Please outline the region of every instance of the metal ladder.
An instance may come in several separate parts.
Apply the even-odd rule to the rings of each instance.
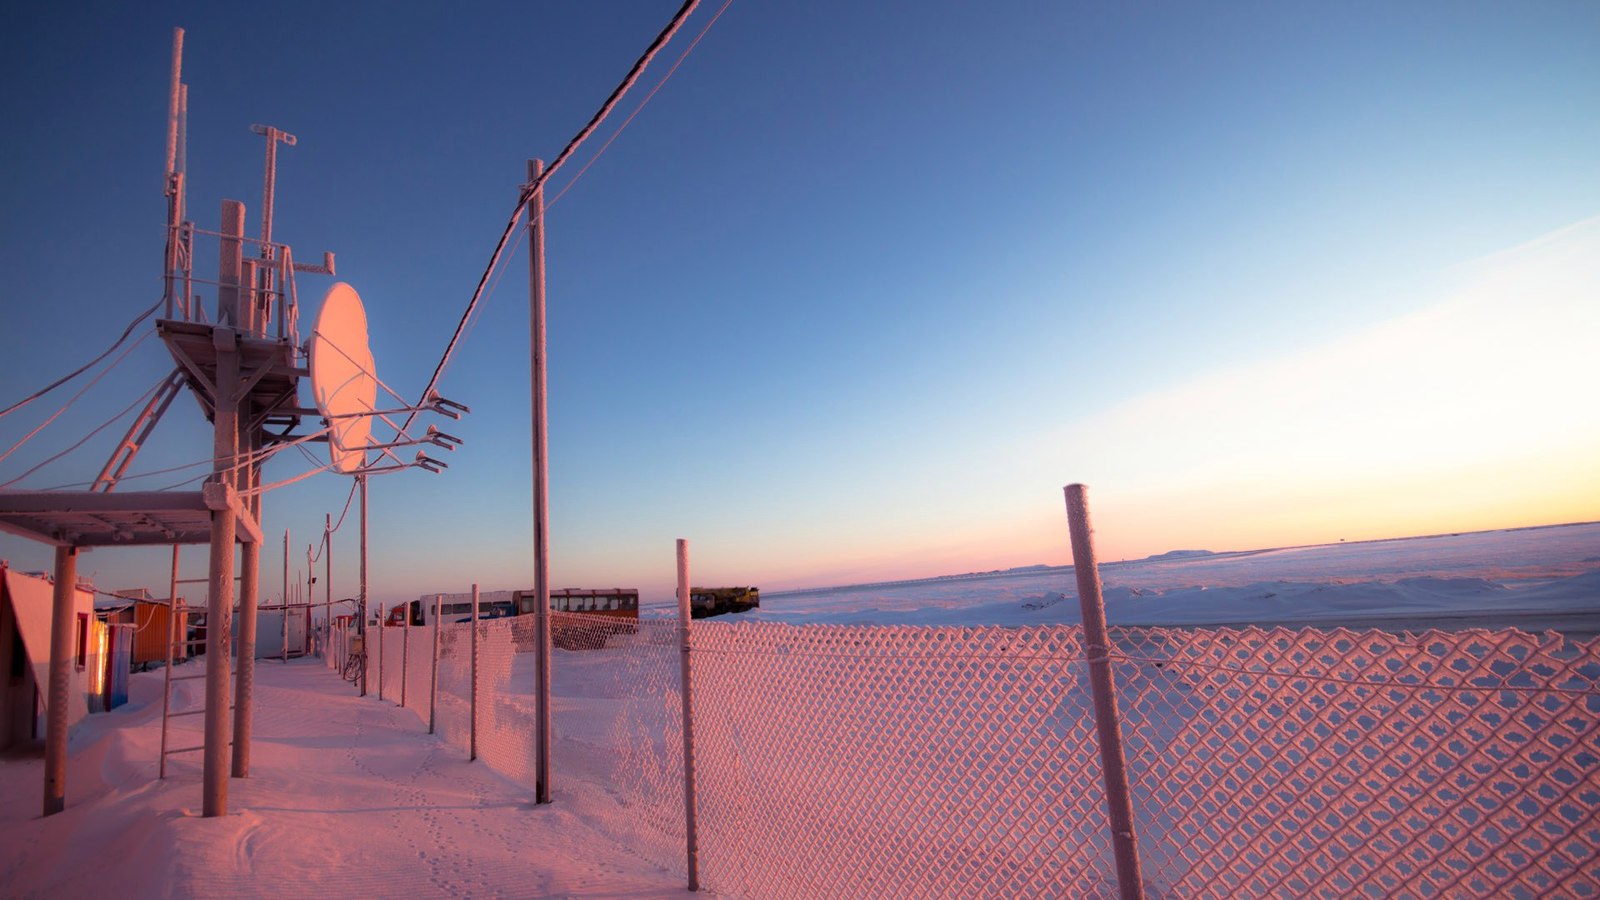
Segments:
[[[190,646],[205,643],[205,638],[188,638],[189,627],[193,624],[188,617],[189,609],[180,598],[170,601],[166,667],[164,684],[159,777],[165,778],[168,757],[175,754],[198,751],[205,748],[204,744],[179,748],[169,748],[169,728],[171,719],[204,714],[206,710],[203,704],[198,708],[175,713],[171,711],[172,683],[178,681],[203,679],[207,676],[204,670],[194,674],[174,675],[173,670],[177,652],[180,648],[185,651],[182,658],[189,659],[195,655],[187,651]],[[177,623],[181,617],[185,623],[185,633],[181,636],[177,635]],[[193,612],[201,622],[205,622],[206,612],[202,607]]]

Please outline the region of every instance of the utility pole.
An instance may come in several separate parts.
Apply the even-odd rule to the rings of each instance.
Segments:
[[[309,654],[312,629],[312,608],[315,578],[314,573],[314,545],[308,542],[307,553],[307,579],[302,608],[306,617],[304,637],[304,652]]]
[[[290,665],[290,530],[283,528],[283,599],[282,620],[278,620],[278,625],[283,625],[283,665]],[[299,578],[297,578],[295,587],[299,589]]]
[[[358,628],[363,638],[363,652],[367,654],[370,661],[370,650],[365,632],[367,617],[368,593],[368,494],[367,475],[356,475],[360,496],[359,587],[359,619]],[[368,667],[363,665],[359,696],[367,696]],[[378,633],[381,642],[381,627]]]
[[[282,662],[287,664],[288,632],[287,623],[290,598],[289,588],[290,530],[286,527],[284,536],[283,555],[283,562],[282,597],[280,609],[281,614]]]
[[[546,363],[546,317],[544,249],[544,195],[541,184],[533,193],[528,205],[532,403],[534,548],[536,608],[536,714],[537,726],[536,773],[536,803],[551,803],[550,766],[551,720],[550,698],[551,682],[551,634],[549,614],[548,553],[548,421]],[[543,172],[543,161],[535,159],[526,163],[529,185],[538,182]]]
[[[325,515],[325,527],[323,549],[325,556],[325,570],[324,574],[325,590],[325,605],[323,653],[326,659],[330,653],[332,632],[331,625],[331,513]]]

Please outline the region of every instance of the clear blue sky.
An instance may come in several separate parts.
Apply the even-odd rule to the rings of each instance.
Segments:
[[[786,587],[1067,561],[1061,484],[1091,484],[1103,558],[1600,518],[1595,347],[1600,200],[1600,6],[1575,3],[1166,4],[734,2],[663,90],[548,216],[554,585],[670,588],[674,537],[693,540],[696,581]],[[301,142],[281,152],[275,236],[308,260],[328,249],[366,301],[380,377],[408,396],[424,386],[502,227],[529,156],[552,157],[591,114],[679,4],[663,2],[463,4],[8,4],[0,15],[0,265],[5,348],[0,400],[9,403],[98,352],[159,293],[164,125],[170,28],[186,28],[191,218],[213,228],[224,196],[259,214],[262,143],[251,123],[278,125]],[[526,257],[519,250],[441,385],[445,395],[473,406],[447,476],[411,472],[372,483],[373,597],[530,584]],[[154,336],[47,432],[0,464],[1,482],[82,436],[171,368]],[[267,497],[266,594],[277,592],[282,530],[291,528],[294,568],[348,494],[344,477],[324,473]],[[210,434],[191,399],[180,399],[137,466],[140,472],[204,458]],[[105,587],[164,586],[165,553],[95,550],[80,565]],[[551,184],[559,191],[718,9],[699,10],[608,125]],[[44,487],[93,478],[122,424],[22,485]],[[68,397],[65,389],[0,422],[0,453]],[[354,594],[355,513],[335,537],[335,595]],[[0,553],[26,569],[47,566],[47,550],[3,536]],[[328,279],[300,277],[308,324]],[[268,465],[269,481],[310,468],[293,452]]]

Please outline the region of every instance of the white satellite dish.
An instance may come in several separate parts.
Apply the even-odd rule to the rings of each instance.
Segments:
[[[330,422],[329,445],[333,467],[341,473],[353,473],[366,466],[366,449],[371,439],[371,414],[375,409],[377,386],[374,358],[370,350],[365,311],[358,294],[350,285],[339,281],[330,288],[324,298],[310,338],[309,357],[313,397],[318,410]]]

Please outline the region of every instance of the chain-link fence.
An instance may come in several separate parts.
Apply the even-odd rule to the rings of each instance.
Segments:
[[[378,662],[379,674],[378,698],[401,703],[404,680],[404,672],[407,667],[407,637],[405,628],[385,626],[376,629],[380,636],[381,644],[379,650],[381,656]]]
[[[1152,897],[1600,895],[1600,641],[1582,645],[1510,631],[1397,635],[1346,630],[1114,629],[1109,659],[1115,676],[1145,891]],[[690,643],[700,878],[717,892],[743,896],[1112,896],[1118,893],[1081,628],[1056,627],[812,626],[709,620],[692,623]],[[631,849],[673,871],[686,871],[680,623],[552,612],[552,771],[556,784],[590,784],[629,815]],[[444,625],[440,633],[436,731],[469,753],[476,706],[477,757],[530,789],[536,775],[536,620],[523,616],[479,623],[475,705],[471,624]],[[384,696],[427,715],[433,631],[384,627]]]
[[[536,743],[535,647],[537,635],[536,622],[532,615],[505,619],[496,619],[481,623],[478,658],[478,758],[519,783],[532,788],[536,781]]]
[[[1079,632],[1072,628],[999,628],[812,626],[695,622],[692,640],[695,729],[703,879],[715,889],[753,896],[1091,896],[1116,892],[1103,837],[1103,796]]]
[[[1572,647],[1555,635],[1540,637],[1512,631],[1422,634],[1245,628],[1190,631],[1123,629],[1113,631],[1113,650],[1146,886],[1153,893],[1181,897],[1296,896],[1597,896],[1600,888],[1600,643]]]
[[[471,717],[473,692],[472,679],[472,626],[469,622],[444,625],[441,630],[439,644],[438,678],[434,712],[435,732],[450,744],[472,750],[473,735]],[[481,625],[478,630],[480,639],[484,630]]]

